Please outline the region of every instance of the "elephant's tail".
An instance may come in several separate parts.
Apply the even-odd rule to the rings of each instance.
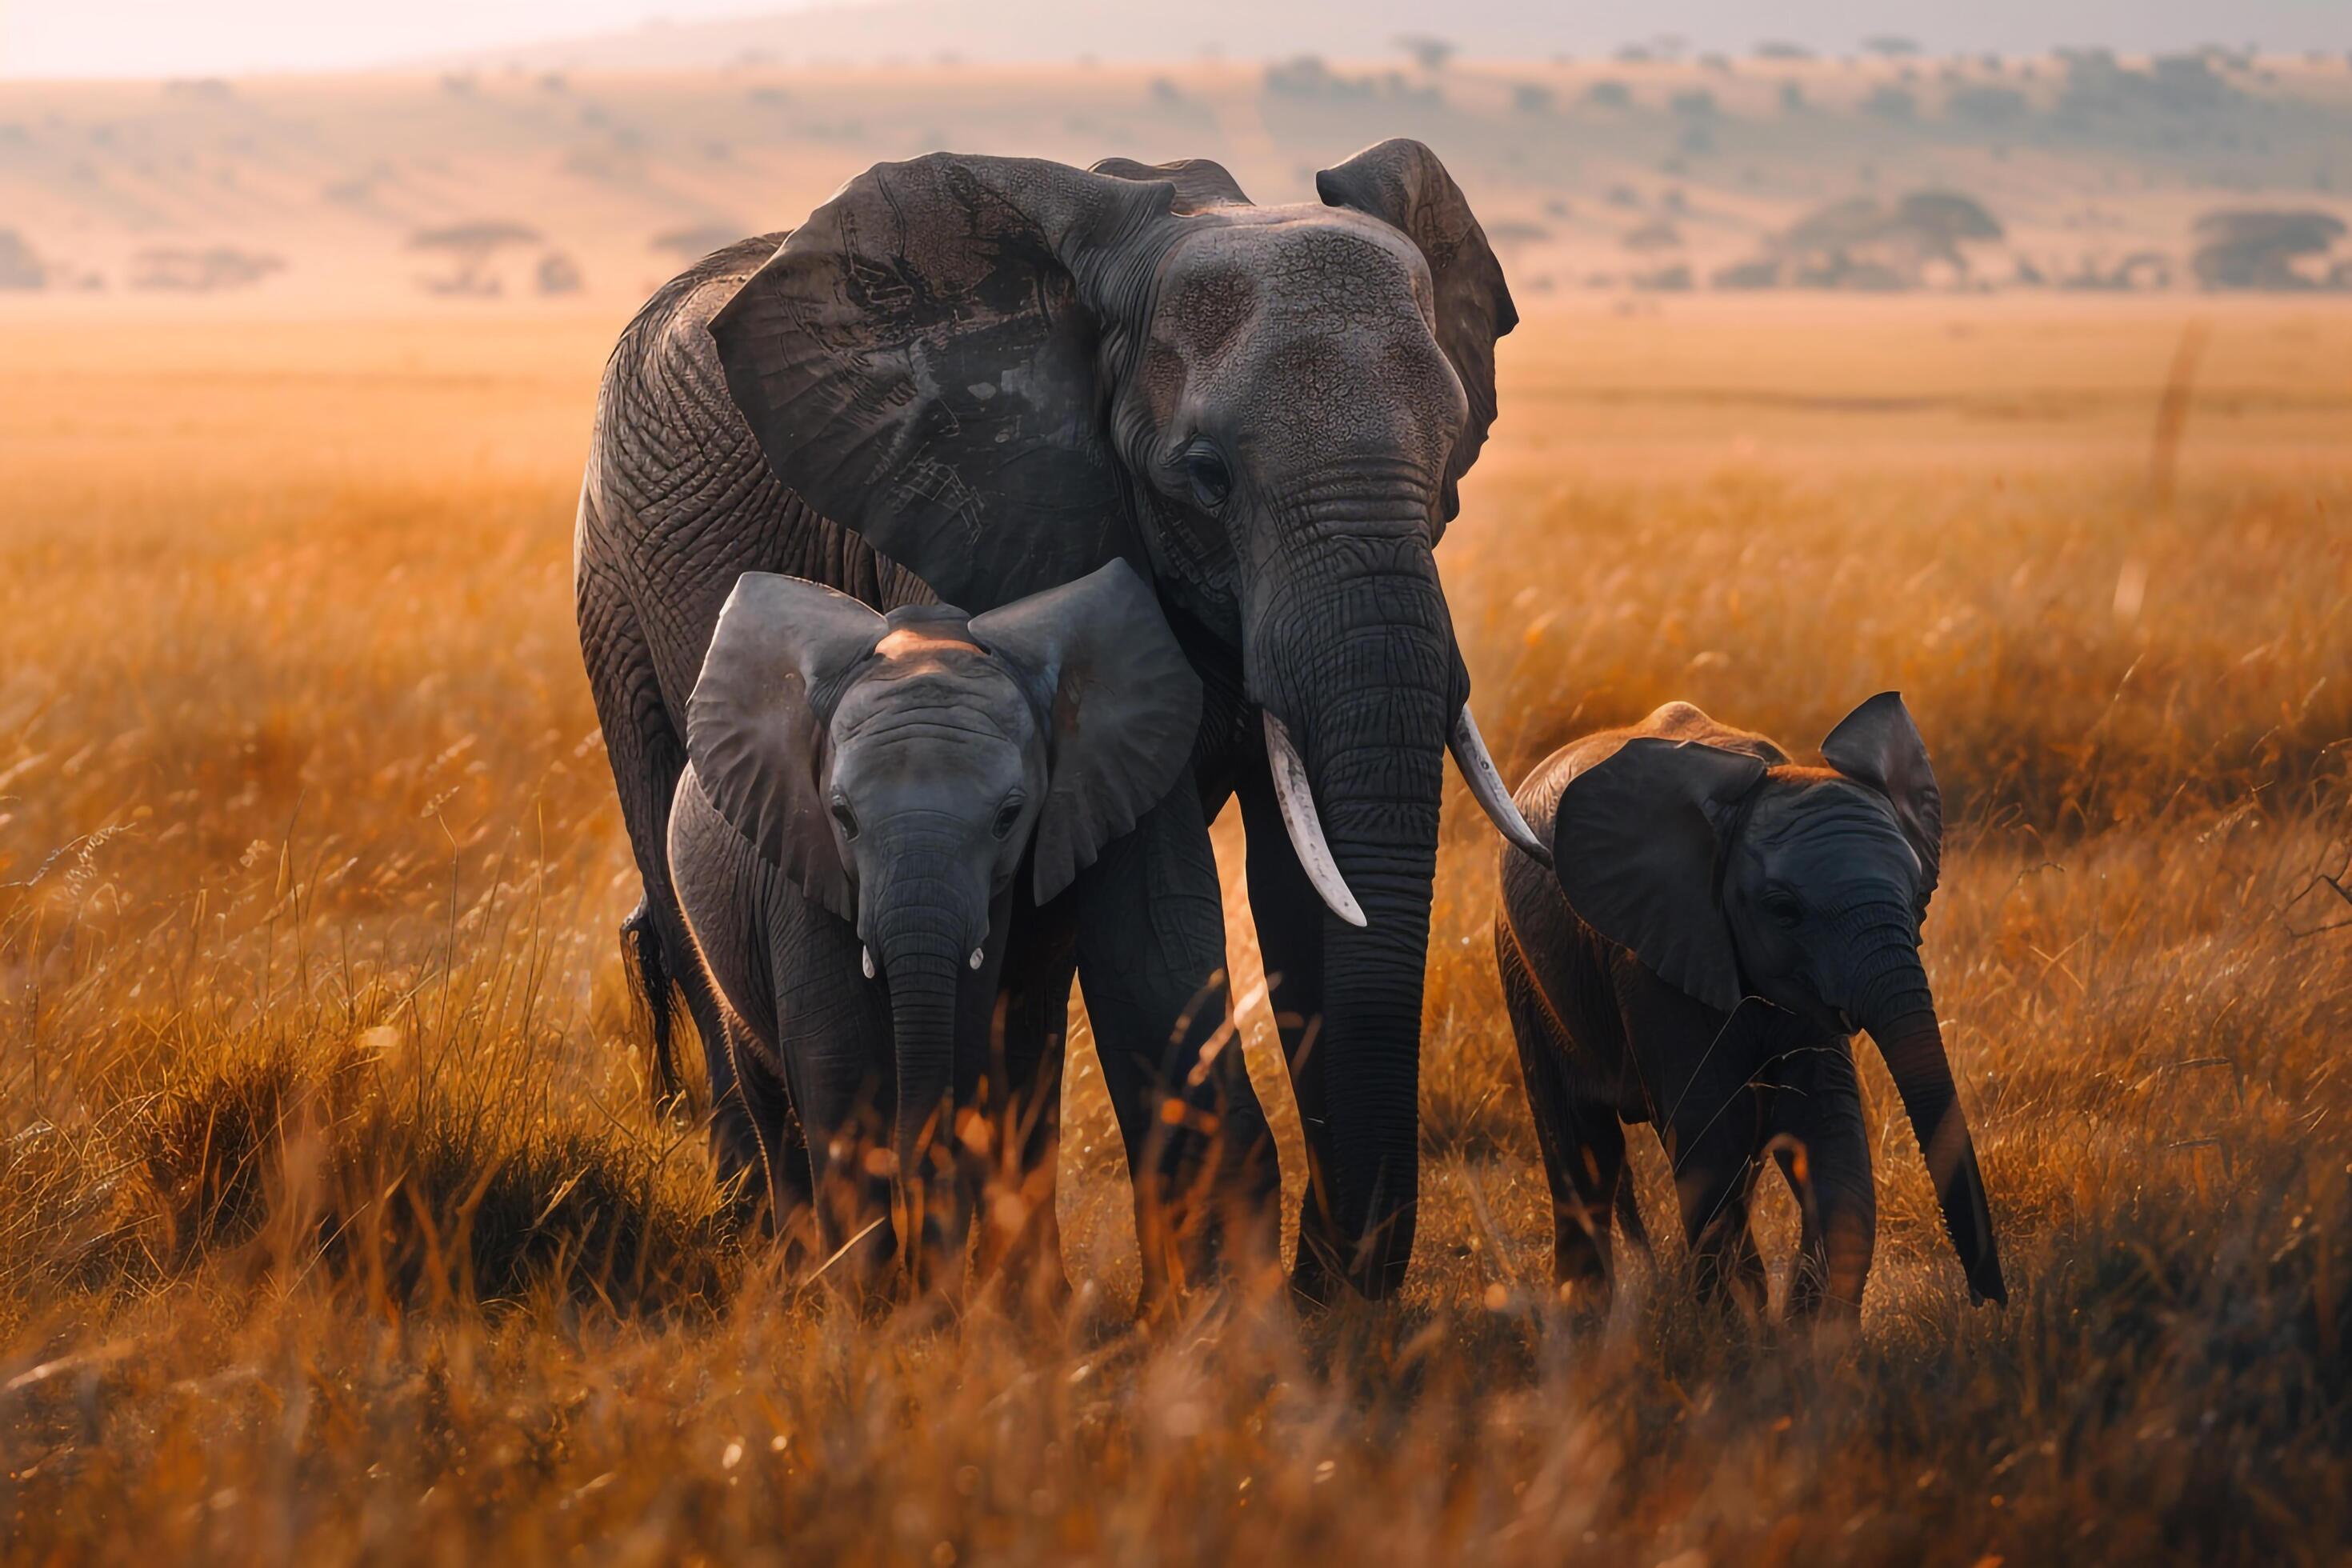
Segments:
[[[1629,1245],[1640,1252],[1645,1262],[1654,1263],[1654,1254],[1635,1193],[1632,1170],[1621,1170],[1616,1188],[1615,1204],[1617,1222]]]
[[[646,1007],[651,1029],[653,1064],[658,1107],[675,1102],[684,1091],[673,1045],[677,996],[648,901],[642,900],[622,924],[623,947],[635,983],[635,994]]]

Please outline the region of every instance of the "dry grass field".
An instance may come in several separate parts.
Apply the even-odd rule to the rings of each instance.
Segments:
[[[1861,697],[1903,688],[1934,750],[1957,827],[1927,947],[2001,1233],[2011,1304],[1972,1311],[1885,1073],[1863,1052],[1881,1152],[1882,1252],[1859,1335],[1813,1340],[1692,1308],[1672,1240],[1597,1325],[1551,1301],[1544,1188],[1488,953],[1493,839],[1465,799],[1449,805],[1424,1033],[1425,1218],[1407,1299],[1301,1321],[1271,1288],[1133,1325],[1134,1250],[1119,1151],[1082,1030],[1075,1041],[1063,1209],[1077,1304],[1064,1321],[989,1305],[871,1320],[791,1292],[718,1211],[697,1130],[654,1118],[614,934],[635,891],[570,623],[571,510],[609,313],[361,324],[59,312],[0,320],[0,1542],[12,1561],[882,1561],[1744,1563],[2338,1559],[2352,1540],[2352,879],[2346,744],[2352,705],[2352,311],[2321,303],[2040,299],[1554,304],[1504,346],[1503,419],[1441,556],[1488,733],[1507,771],[1673,696],[1807,746]],[[1288,1139],[1294,1129],[1241,921],[1234,953],[1251,1068]],[[1670,1232],[1655,1140],[1636,1134],[1645,1210]],[[2177,443],[2158,438],[2159,400],[2184,357]],[[1768,1256],[1785,1258],[1794,1214],[1767,1199]]]

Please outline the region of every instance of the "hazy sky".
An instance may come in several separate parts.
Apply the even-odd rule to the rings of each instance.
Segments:
[[[631,27],[658,15],[683,19],[794,10],[792,0],[0,0],[0,76],[160,76],[364,66],[482,47]]]
[[[0,0],[0,77],[152,76],[221,74],[373,65],[634,27],[658,16],[681,21],[790,11],[806,0]],[[1742,49],[1763,37],[1790,37],[1819,47],[1843,47],[1873,32],[1902,32],[1938,49],[2037,50],[2062,44],[2102,43],[2123,49],[2168,48],[2213,41],[2284,48],[2352,48],[2352,0],[1524,0],[1528,11],[1579,47],[1597,49],[1670,30],[1702,48]],[[1452,6],[1431,0],[1429,30],[1444,34]],[[1197,42],[1171,32],[1169,55],[1184,57]],[[1221,39],[1229,54],[1248,55],[1247,46]],[[1352,52],[1335,38],[1331,53]]]

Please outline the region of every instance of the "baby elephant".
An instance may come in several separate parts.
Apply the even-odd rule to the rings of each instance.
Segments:
[[[1790,1310],[1858,1312],[1874,1245],[1875,1199],[1850,1036],[1867,1029],[1882,1051],[1924,1152],[1974,1300],[2007,1299],[1981,1175],[1948,1061],[1918,945],[1921,922],[1937,878],[1942,805],[1923,742],[1898,694],[1885,692],[1860,705],[1822,743],[1822,767],[1796,763],[1768,738],[1724,726],[1686,702],[1664,705],[1635,726],[1591,734],[1538,765],[1516,795],[1525,816],[1552,846],[1557,874],[1515,849],[1505,853],[1496,954],[1552,1194],[1557,1280],[1606,1286],[1612,1271],[1609,1224],[1626,1176],[1622,1122],[1654,1122],[1675,1172],[1681,1218],[1704,1284],[1761,1306],[1764,1272],[1748,1229],[1748,1202],[1763,1154],[1772,1152],[1800,1199],[1804,1226]]]
[[[852,597],[796,577],[746,574],[724,606],[688,710],[688,765],[677,785],[668,846],[673,883],[728,1018],[713,1084],[732,1083],[757,1143],[781,1236],[812,1214],[820,1259],[866,1237],[850,1272],[867,1277],[896,1252],[916,1288],[961,1267],[979,1159],[1034,1142],[1006,1113],[1052,1119],[1058,1101],[1059,1062],[990,1063],[991,1024],[1015,907],[1045,904],[1167,792],[1190,757],[1202,689],[1143,582],[1117,561],[1086,578],[974,617],[946,606],[903,607],[884,617]]]

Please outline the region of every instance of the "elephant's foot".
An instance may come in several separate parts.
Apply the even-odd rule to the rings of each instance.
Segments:
[[[1000,1183],[983,1194],[974,1274],[981,1291],[999,1304],[1057,1321],[1066,1313],[1074,1294],[1063,1261],[1051,1179],[1040,1183],[1034,1173],[1024,1184]]]
[[[1764,1321],[1768,1307],[1768,1279],[1760,1258],[1743,1225],[1736,1237],[1720,1239],[1705,1237],[1694,1247],[1690,1260],[1695,1293],[1703,1303],[1733,1314],[1752,1325]]]
[[[1302,1303],[1320,1308],[1335,1307],[1350,1299],[1380,1303],[1395,1299],[1402,1290],[1411,1247],[1413,1215],[1409,1209],[1367,1227],[1358,1238],[1349,1239],[1317,1201],[1311,1187],[1302,1203],[1297,1247],[1291,1272],[1291,1291]]]
[[[750,1115],[740,1099],[731,1095],[712,1110],[708,1128],[711,1158],[723,1199],[738,1223],[748,1228],[755,1225],[761,1234],[773,1237],[779,1233],[769,1177],[768,1163]]]
[[[1076,1295],[1057,1253],[1049,1256],[1040,1248],[1025,1247],[999,1258],[993,1268],[984,1266],[975,1270],[974,1300],[1006,1315],[1036,1323],[1057,1324],[1066,1321]]]
[[[1318,1203],[1311,1185],[1302,1197],[1296,1253],[1290,1274],[1290,1292],[1300,1305],[1320,1310],[1331,1308],[1360,1293],[1349,1275],[1348,1261],[1351,1249],[1341,1240],[1328,1211]]]
[[[1553,1279],[1556,1300],[1580,1314],[1605,1319],[1613,1298],[1615,1282],[1609,1259],[1595,1248],[1592,1237],[1580,1227],[1561,1227],[1555,1235]]]
[[[1155,1194],[1138,1182],[1138,1235],[1144,1269],[1139,1305],[1146,1315],[1160,1316],[1205,1293],[1251,1292],[1274,1286],[1280,1276],[1277,1178],[1269,1182],[1212,1168],[1195,1168],[1175,1191]]]

